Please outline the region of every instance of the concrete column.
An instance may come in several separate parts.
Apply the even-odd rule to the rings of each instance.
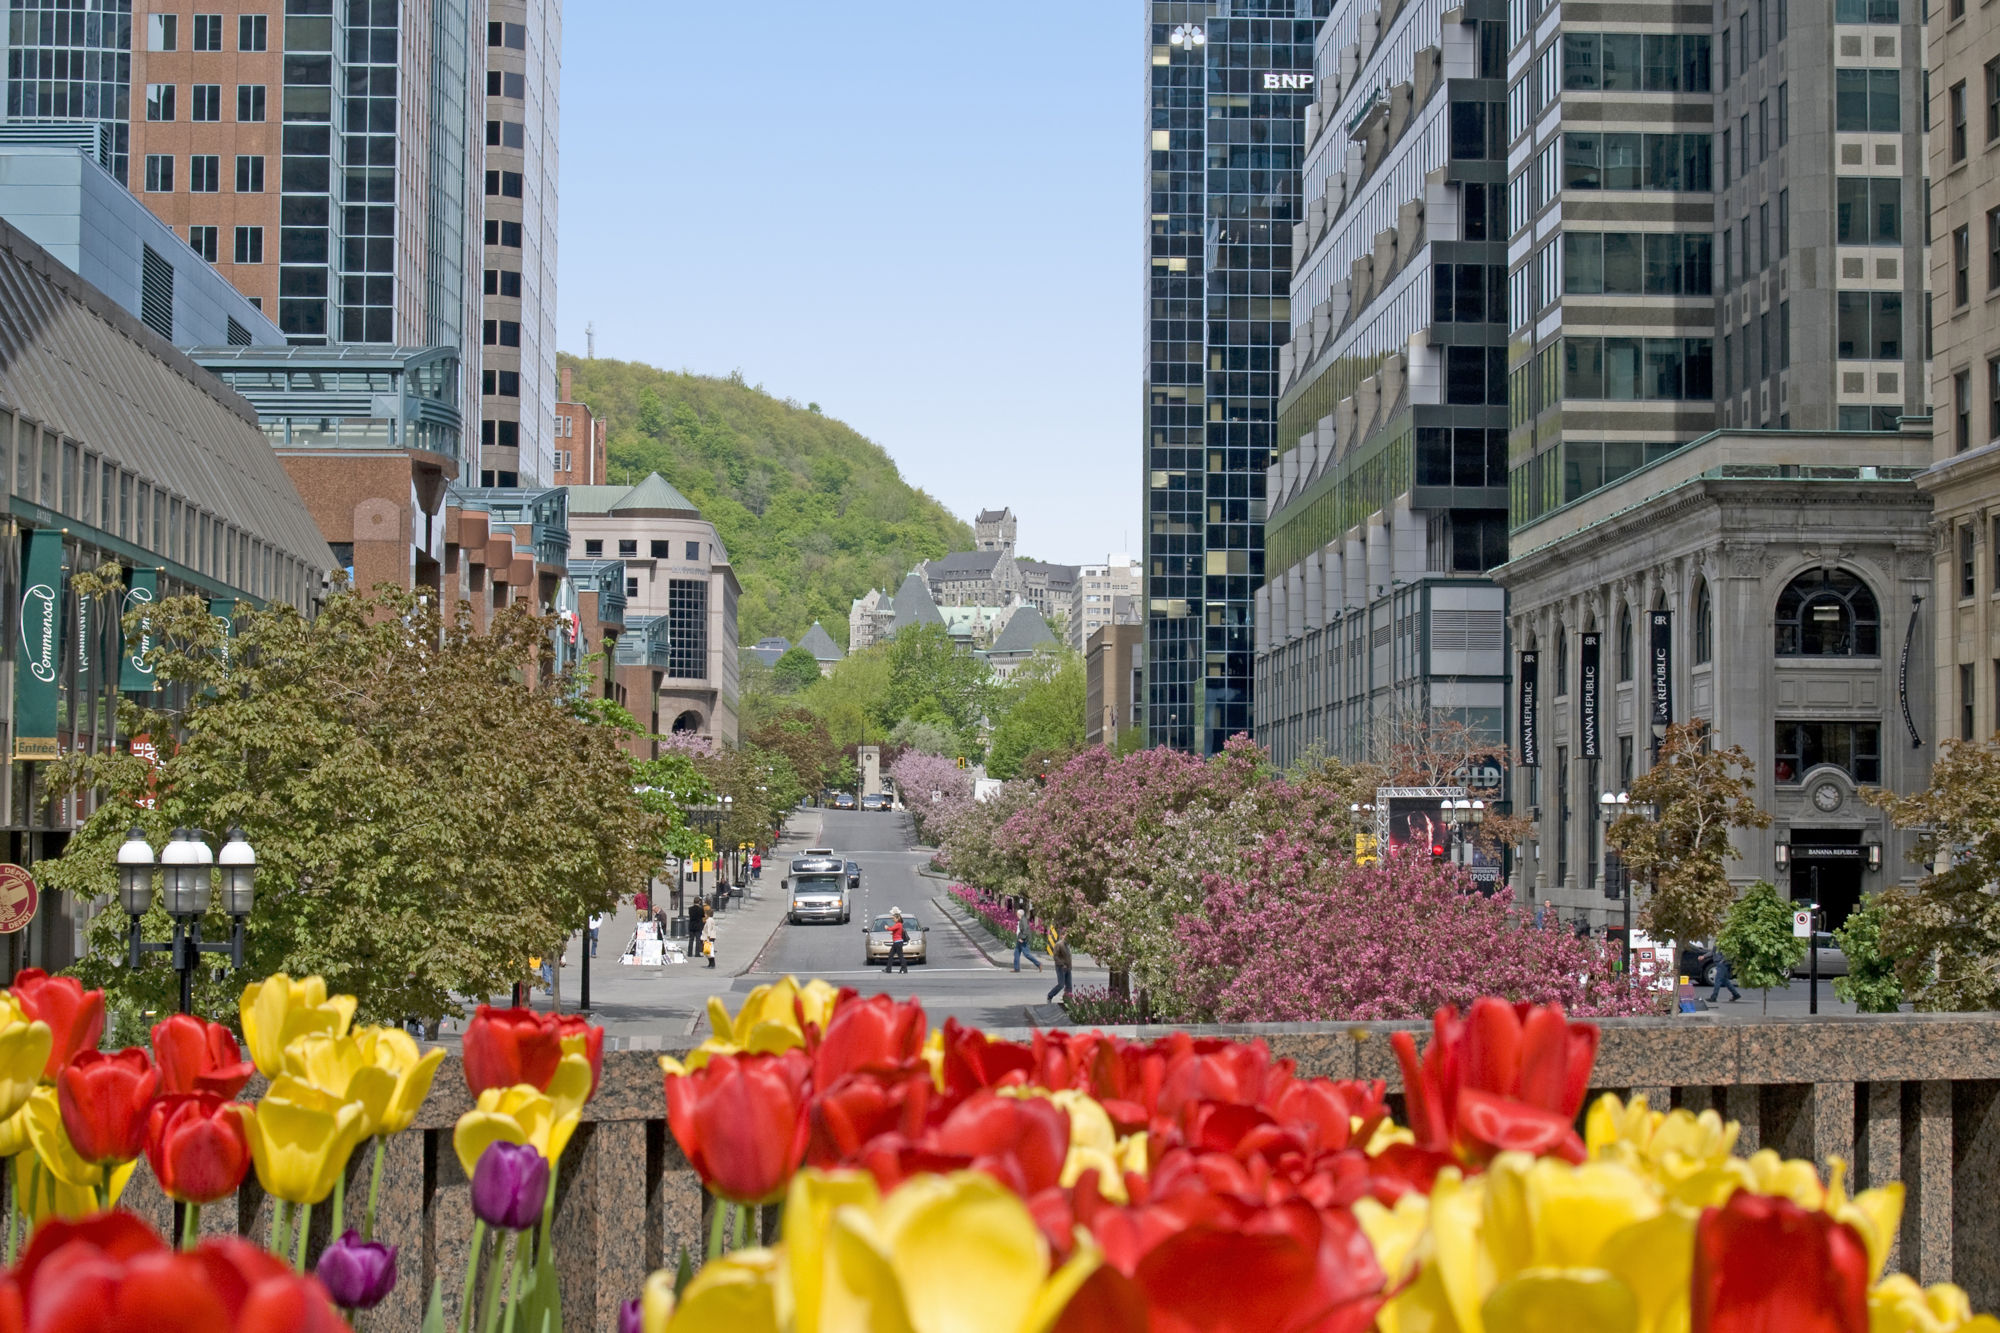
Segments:
[[[1288,641],[1296,641],[1302,638],[1306,628],[1305,615],[1305,575],[1302,565],[1294,565],[1285,575],[1286,623]]]
[[[1338,540],[1328,543],[1322,550],[1323,577],[1323,624],[1331,624],[1345,607],[1346,582],[1344,544]]]
[[[1310,633],[1321,628],[1325,622],[1324,578],[1323,552],[1316,550],[1306,557],[1303,566],[1303,592],[1302,611],[1304,631]]]
[[[1366,607],[1371,591],[1368,585],[1368,558],[1365,540],[1365,524],[1349,530],[1344,542],[1345,597],[1344,607],[1350,611]]]
[[[1253,599],[1254,633],[1254,653],[1259,656],[1267,655],[1271,646],[1270,631],[1271,617],[1271,588],[1268,583],[1256,589]]]

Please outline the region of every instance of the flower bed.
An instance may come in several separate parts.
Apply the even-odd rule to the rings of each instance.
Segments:
[[[1584,1108],[1599,1033],[1556,1008],[1479,1000],[1465,1016],[1442,1010],[1423,1049],[1409,1032],[1391,1037],[1404,1077],[1408,1124],[1391,1120],[1383,1082],[1302,1078],[1261,1044],[1170,1034],[1148,1043],[1058,1030],[1007,1042],[951,1021],[932,1031],[918,1003],[789,981],[754,991],[685,1062],[662,1058],[670,1130],[710,1190],[744,1218],[761,1205],[784,1202],[776,1246],[722,1250],[725,1206],[717,1205],[709,1262],[692,1274],[655,1273],[632,1323],[644,1333],[860,1328],[1364,1333],[1536,1333],[1540,1330],[1856,1333],[2000,1333],[2000,1321],[1973,1315],[1963,1291],[1884,1272],[1901,1221],[1901,1185],[1848,1194],[1841,1166],[1829,1176],[1768,1150],[1737,1158],[1735,1124],[1607,1095]]]
[[[1074,988],[1063,1003],[1072,1022],[1081,1025],[1122,1026],[1138,1025],[1150,1022],[1142,1014],[1138,1005],[1130,999],[1111,992],[1108,987],[1095,986]]]
[[[964,884],[954,883],[947,888],[948,895],[966,909],[1004,948],[1013,948],[1018,936],[1019,914],[1007,905],[997,896]]]

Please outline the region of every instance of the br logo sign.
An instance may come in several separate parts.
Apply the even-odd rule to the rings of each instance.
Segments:
[[[0,934],[11,934],[24,929],[35,915],[38,904],[38,889],[33,877],[24,867],[12,864],[0,864]]]

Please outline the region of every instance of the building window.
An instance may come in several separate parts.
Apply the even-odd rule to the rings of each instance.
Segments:
[[[1960,740],[1973,741],[1976,737],[1975,710],[1975,668],[1969,664],[1961,664],[1958,669],[1958,685],[1960,716]]]
[[[486,171],[485,176],[485,193],[487,197],[501,197],[518,199],[523,197],[523,178],[521,173],[502,171]]]
[[[262,85],[237,85],[237,120],[242,123],[260,123],[266,121],[266,87]]]
[[[488,22],[488,41],[490,47],[500,47],[517,50],[525,50],[525,27],[520,24],[496,22]]]
[[[518,371],[506,371],[488,368],[482,372],[482,392],[485,396],[518,398],[520,394],[519,385],[520,376]]]
[[[518,100],[525,98],[525,79],[523,74],[493,70],[488,72],[488,95],[492,97],[505,97]]]
[[[650,545],[651,557],[656,560],[671,560],[671,542],[667,540],[651,540]]]
[[[212,154],[196,154],[190,156],[190,191],[196,193],[208,193],[219,192],[220,186],[219,156]]]
[[[603,541],[599,539],[586,539],[584,543],[585,555],[589,558],[601,558],[603,553]]]
[[[1788,144],[1789,134],[1788,84],[1781,83],[1777,90],[1777,141],[1780,149]]]
[[[524,148],[524,128],[522,122],[490,120],[486,123],[486,145],[514,149]]]
[[[1554,782],[1557,808],[1557,854],[1556,883],[1566,883],[1568,871],[1568,835],[1571,811],[1570,802],[1570,776],[1568,772],[1568,748],[1559,746],[1556,751],[1556,761]]]
[[[1846,133],[1900,133],[1900,71],[1894,68],[1882,69],[1835,69],[1836,113],[1836,131]]]
[[[1951,159],[1955,162],[1966,159],[1968,148],[1967,111],[1967,89],[1964,80],[1951,85],[1948,95],[1949,104]]]
[[[699,679],[707,677],[708,583],[703,580],[670,579],[668,583],[668,676],[680,678]]]
[[[1567,133],[1563,134],[1563,189],[1644,189],[1705,192],[1710,191],[1712,142],[1710,134]]]
[[[152,14],[147,17],[147,50],[157,52],[170,52],[177,49],[177,16],[172,14]]]
[[[1989,440],[2000,440],[2000,358],[1989,358],[1987,363],[1989,403]]]
[[[1963,452],[1969,448],[1971,440],[1970,413],[1970,392],[1969,371],[1959,371],[1954,374],[1953,383],[1955,420],[1954,425],[1955,452]]]
[[[216,262],[218,250],[218,228],[214,226],[192,226],[188,228],[190,247],[205,260],[211,263]]]
[[[1707,401],[1713,398],[1713,342],[1707,338],[1614,338],[1574,337],[1564,338],[1564,381],[1562,392],[1565,398],[1628,401]]]
[[[2000,57],[1986,63],[1984,67],[1984,83],[1986,108],[1985,123],[1985,137],[1988,144],[2000,138]]]
[[[238,28],[239,35],[238,44],[239,51],[250,52],[260,52],[267,49],[267,17],[263,15],[244,15],[239,17]]]
[[[153,122],[171,122],[176,119],[175,100],[176,88],[171,84],[148,84],[146,90],[146,120]]]
[[[701,543],[697,541],[686,541],[685,546],[685,558],[689,561],[699,561],[701,557]]]
[[[1974,529],[1970,523],[1958,525],[1959,595],[1962,600],[1976,596],[1976,568],[1975,557],[1976,545]]]
[[[191,119],[196,122],[219,122],[221,118],[221,84],[193,84],[191,88]]]
[[[1955,304],[1962,306],[1969,302],[1970,284],[1969,280],[1970,260],[1969,226],[1960,226],[1952,232]]]
[[[174,189],[174,159],[172,155],[162,154],[147,154],[145,160],[144,190],[150,193],[171,193]]]
[[[520,321],[486,320],[483,324],[483,344],[489,346],[520,347]]]
[[[1552,697],[1566,697],[1569,672],[1568,638],[1566,628],[1558,623],[1554,637],[1554,678],[1552,684]]]
[[[1775,654],[1782,657],[1799,656],[1872,657],[1880,655],[1880,630],[1878,605],[1870,587],[1858,577],[1845,569],[1823,567],[1802,573],[1789,584],[1777,601]]]
[[[484,294],[518,299],[521,293],[521,273],[514,271],[489,269],[484,271]]]
[[[198,14],[193,16],[193,50],[200,52],[220,52],[223,48],[223,17],[219,14]]]
[[[507,221],[488,219],[485,223],[485,245],[506,248],[522,248],[522,224],[517,221]]]
[[[1617,678],[1621,683],[1633,680],[1633,625],[1629,607],[1621,606],[1617,621],[1616,640]]]
[[[263,193],[265,188],[265,157],[257,155],[238,155],[235,160],[236,193]]]
[[[618,554],[620,558],[637,559],[638,545],[636,538],[630,540],[619,540],[618,545]]]
[[[627,577],[626,582],[626,596],[628,600],[636,600],[639,595],[639,583],[637,577]]]
[[[1693,662],[1698,665],[1711,663],[1712,659],[1712,637],[1713,607],[1710,587],[1704,578],[1698,586],[1694,609],[1694,622],[1692,628]]]
[[[1989,531],[1991,538],[1993,581],[1994,590],[2000,593],[2000,515],[1991,520]]]
[[[259,226],[237,226],[234,231],[234,262],[240,264],[261,264],[263,260],[263,228]]]
[[[1857,783],[1879,783],[1879,724],[1871,722],[1780,721],[1776,725],[1774,780],[1783,785],[1798,785],[1807,771],[1826,763],[1842,769]]]
[[[1902,295],[1897,292],[1841,292],[1836,295],[1837,326],[1837,354],[1842,359],[1897,360],[1902,359]]]

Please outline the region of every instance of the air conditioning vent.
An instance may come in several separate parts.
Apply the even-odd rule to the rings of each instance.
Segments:
[[[1439,609],[1432,612],[1432,650],[1439,652],[1500,652],[1503,646],[1504,636],[1503,613],[1497,610],[1472,611]]]
[[[141,320],[150,328],[164,338],[171,339],[173,334],[174,300],[174,275],[172,266],[150,247],[142,246],[141,303]]]

